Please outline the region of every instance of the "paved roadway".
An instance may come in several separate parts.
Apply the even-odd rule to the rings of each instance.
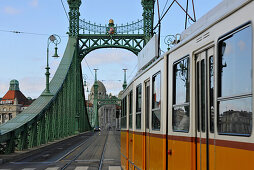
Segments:
[[[64,170],[120,170],[120,140],[120,131],[102,131],[94,133],[92,132],[82,134],[77,137],[67,140],[53,144],[51,148],[43,150],[38,154],[35,154],[21,160],[0,165],[0,170]]]

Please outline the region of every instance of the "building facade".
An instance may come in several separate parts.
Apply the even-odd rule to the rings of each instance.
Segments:
[[[107,104],[109,105],[104,105],[99,108],[98,107],[99,126],[101,130],[113,130],[117,129],[117,122],[119,115],[119,111],[120,107],[116,105],[112,104]],[[88,96],[87,107],[90,124],[92,125],[92,124],[94,117],[93,105],[94,95],[94,87],[93,85]],[[112,99],[117,97],[111,95],[108,95],[106,89],[104,85],[101,81],[97,81],[98,85],[98,99]]]
[[[16,115],[20,113],[26,108],[33,102],[33,100],[26,98],[20,90],[19,87],[19,82],[16,80],[11,80],[10,82],[10,86],[8,91],[0,101],[0,124],[4,123],[13,118],[17,116]]]

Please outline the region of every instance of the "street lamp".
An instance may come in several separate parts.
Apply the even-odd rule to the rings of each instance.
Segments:
[[[124,91],[125,88],[126,90],[127,84],[126,77],[126,73],[127,69],[123,69],[124,73],[124,82],[122,86]]]
[[[49,75],[50,77],[49,68],[50,70],[49,63],[49,46],[51,43],[55,44],[55,54],[51,57],[57,58],[59,57],[57,53],[57,48],[58,50],[57,46],[61,41],[60,37],[58,35],[54,34],[52,35],[50,35],[49,39],[48,37],[47,46],[47,64],[45,70],[46,68],[46,74],[45,72],[46,78],[46,88],[42,95],[46,96],[50,96],[54,95],[50,93],[49,84]]]

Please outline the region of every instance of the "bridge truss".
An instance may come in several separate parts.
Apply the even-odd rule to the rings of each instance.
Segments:
[[[153,20],[154,0],[142,0],[141,3],[143,7],[143,19],[129,24],[117,26],[112,20],[108,25],[103,26],[90,23],[79,19],[79,8],[81,4],[81,0],[67,0],[69,5],[69,40],[63,57],[56,72],[49,85],[52,96],[46,96],[42,94],[25,110],[14,118],[1,125],[0,126],[0,154],[6,154],[14,152],[17,150],[23,150],[44,144],[57,139],[61,139],[74,134],[90,130],[92,128],[89,122],[85,102],[81,62],[84,57],[89,53],[94,50],[102,48],[122,48],[130,51],[137,55],[153,35]],[[97,101],[93,108],[97,111],[100,105],[108,101],[101,101],[101,104]],[[95,125],[98,125],[98,114],[95,115]]]

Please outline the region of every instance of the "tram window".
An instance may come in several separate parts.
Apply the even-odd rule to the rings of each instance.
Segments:
[[[252,84],[252,57],[251,59],[252,53],[252,34],[251,27],[249,26],[231,35],[225,39],[219,42],[219,64],[220,88],[219,95],[220,97],[225,96],[231,96],[249,93],[251,92]]]
[[[140,83],[136,88],[136,129],[141,129],[141,115],[142,99],[142,86]]]
[[[189,74],[189,60],[187,57],[174,64],[173,71],[174,76],[173,83],[173,115],[172,113],[173,119],[172,118],[173,122],[172,121],[173,127],[173,131],[184,132],[188,132],[189,130],[190,117],[189,112],[189,79],[190,81]]]
[[[219,54],[218,58],[219,64],[218,66],[219,84],[218,83],[219,88],[218,95],[219,93],[218,104],[218,112],[217,125],[219,134],[232,135],[249,136],[252,131],[252,65],[252,30],[250,25],[249,25],[233,33],[219,41]]]
[[[129,128],[132,129],[132,123],[133,115],[132,117],[133,113],[133,107],[132,109],[133,103],[133,92],[131,91],[129,95]]]
[[[121,128],[126,128],[126,123],[127,125],[126,121],[127,121],[126,117],[127,105],[126,97],[125,97],[122,102],[122,111],[121,124]]]
[[[161,74],[160,72],[153,76],[152,81],[152,95],[153,93],[152,100],[152,129],[155,130],[160,130],[161,125]]]
[[[210,98],[210,132],[213,133],[214,133],[214,96],[213,98],[214,94],[213,96],[214,92],[214,74],[213,70],[214,70],[213,64],[214,64],[213,60],[213,56],[210,56],[209,59],[209,82]]]
[[[218,132],[223,134],[250,135],[252,131],[252,99],[253,98],[249,97],[248,98],[244,98],[231,100],[223,101],[219,102],[218,130]]]

